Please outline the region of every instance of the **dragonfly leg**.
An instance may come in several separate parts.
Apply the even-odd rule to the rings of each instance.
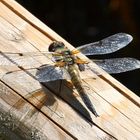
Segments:
[[[67,80],[67,85],[68,87],[73,89],[74,87],[73,83],[71,82],[73,81]]]
[[[85,65],[83,64],[78,64],[78,67],[80,71],[85,71]]]
[[[65,62],[61,61],[60,62],[56,62],[55,65],[57,67],[63,67],[65,64]]]

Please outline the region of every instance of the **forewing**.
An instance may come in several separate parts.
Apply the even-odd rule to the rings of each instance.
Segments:
[[[12,55],[25,56],[38,56],[43,55],[47,56],[55,54],[59,54],[58,53],[46,51],[34,51],[30,52],[0,52],[2,54],[4,54],[8,56],[9,54],[9,56]]]
[[[32,66],[33,62],[35,65],[35,62],[39,65],[38,59],[39,60],[43,62],[42,60],[45,60],[52,59],[54,54],[52,51],[52,53],[50,52],[34,52],[18,53],[7,52],[3,53],[5,52],[0,52],[0,67],[9,66],[13,66],[14,64],[25,67],[29,67]]]
[[[113,35],[106,38],[97,42],[92,43],[81,46],[80,45],[77,49],[81,52],[86,55],[98,55],[112,53],[119,50],[120,49],[124,47],[129,44],[132,40],[133,39],[131,35],[124,33],[120,33]]]
[[[112,74],[125,72],[130,71],[137,69],[139,69],[140,67],[140,61],[136,59],[132,58],[114,58],[112,59],[97,60],[93,60],[97,65],[103,69],[108,73]]]
[[[16,55],[7,55],[7,57],[6,57],[2,55],[0,55],[0,67],[10,67],[15,65],[16,63],[16,65],[25,67],[32,66],[32,63],[35,61],[34,58],[30,57],[24,57]]]
[[[70,80],[70,77],[66,69],[62,67],[63,68],[56,67],[52,65],[45,65],[41,67],[40,67],[37,72],[36,75],[37,78],[39,82],[46,82],[58,80],[63,79]]]

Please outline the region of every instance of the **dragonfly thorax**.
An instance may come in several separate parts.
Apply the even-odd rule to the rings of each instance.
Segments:
[[[63,61],[64,61],[66,65],[70,65],[74,64],[74,56],[72,55],[70,50],[68,49],[64,49],[66,50],[62,50],[61,54],[62,54]]]

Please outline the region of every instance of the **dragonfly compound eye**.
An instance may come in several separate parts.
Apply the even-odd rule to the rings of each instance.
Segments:
[[[54,42],[50,44],[48,49],[50,53],[51,52],[54,52],[58,49],[64,48],[65,46],[63,42],[58,41],[54,41]]]

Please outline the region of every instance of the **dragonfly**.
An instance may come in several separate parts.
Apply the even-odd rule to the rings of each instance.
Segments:
[[[116,58],[104,59],[100,60],[94,59],[86,60],[80,57],[78,54],[81,53],[87,56],[92,55],[100,55],[112,53],[117,51],[123,48],[129,44],[132,40],[134,38],[130,35],[125,33],[119,33],[112,35],[99,41],[80,46],[72,50],[69,49],[63,42],[59,41],[53,41],[48,47],[48,51],[43,52],[39,52],[39,54],[34,53],[36,52],[19,53],[1,52],[1,59],[0,66],[5,65],[4,57],[9,58],[10,58],[10,60],[13,58],[14,62],[20,66],[19,68],[22,67],[22,62],[20,58],[24,56],[36,56],[40,54],[43,55],[47,56],[51,56],[52,64],[45,64],[39,67],[38,66],[38,70],[36,74],[36,78],[40,83],[61,80],[70,80],[72,85],[73,85],[79,94],[82,100],[88,109],[97,117],[99,116],[95,108],[86,92],[85,88],[82,82],[82,78],[83,79],[80,75],[83,71],[85,72],[89,70],[95,74],[97,75],[101,75],[101,73],[92,65],[92,61],[95,63],[109,74],[120,73],[133,70],[138,69],[140,68],[140,61],[134,58]],[[11,71],[5,74],[9,74],[14,71]],[[15,58],[19,57],[18,58],[20,59],[14,59]]]

